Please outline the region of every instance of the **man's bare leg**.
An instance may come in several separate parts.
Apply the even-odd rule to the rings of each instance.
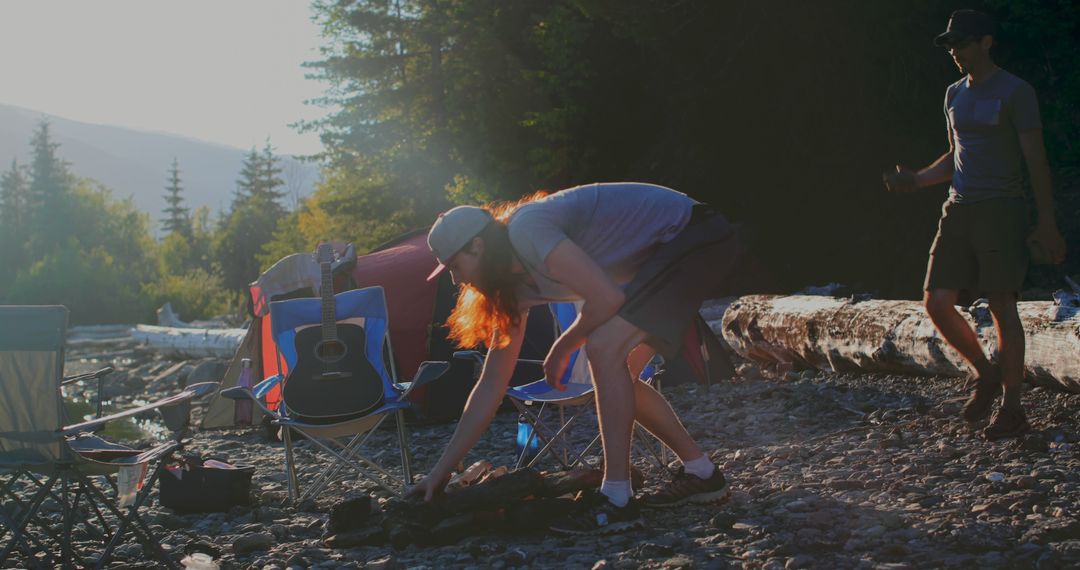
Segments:
[[[604,481],[630,481],[630,442],[636,406],[635,380],[631,378],[627,363],[630,352],[642,342],[646,335],[642,330],[617,315],[590,334],[586,344],[588,356],[596,393],[596,404],[604,458]]]
[[[641,381],[635,381],[635,420],[673,451],[683,463],[702,457],[704,454],[685,428],[667,400],[653,387]],[[637,379],[644,368],[655,353],[654,349],[643,343],[632,352],[628,361],[628,368],[632,378]]]
[[[1020,408],[1026,343],[1022,323],[1018,314],[1015,293],[1007,292],[1005,293],[989,293],[990,310],[995,324],[998,340],[999,362],[1003,387],[1005,393],[1004,405],[1013,408]]]
[[[935,326],[949,345],[958,351],[965,360],[972,365],[979,377],[991,377],[994,371],[973,329],[957,310],[955,306],[958,296],[958,290],[940,289],[934,289],[925,292],[924,303],[927,312]]]

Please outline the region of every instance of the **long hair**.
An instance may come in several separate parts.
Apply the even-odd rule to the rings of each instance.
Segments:
[[[477,235],[483,239],[484,247],[479,263],[479,277],[473,285],[462,285],[454,308],[447,321],[450,329],[449,338],[464,348],[473,348],[485,343],[489,348],[504,348],[510,341],[507,331],[520,325],[521,315],[518,305],[517,289],[523,276],[512,272],[513,251],[508,235],[507,222],[518,207],[546,196],[547,192],[536,192],[517,201],[487,204],[483,207],[493,214],[494,220]]]

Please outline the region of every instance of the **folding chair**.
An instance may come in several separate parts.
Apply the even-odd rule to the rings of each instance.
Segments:
[[[532,467],[550,453],[567,471],[579,465],[591,465],[586,457],[601,439],[598,432],[580,452],[574,449],[568,438],[572,425],[594,408],[594,388],[587,358],[587,347],[583,347],[572,355],[569,365],[560,382],[566,389],[561,391],[550,387],[545,379],[508,389],[506,395],[531,428],[517,461],[516,468]],[[580,303],[556,303],[551,305],[556,328],[556,336],[575,321]],[[633,446],[642,454],[650,458],[660,467],[666,468],[666,447],[662,446],[657,450],[647,439],[640,437],[635,423]],[[638,378],[659,388],[659,378],[662,371],[663,359],[657,354],[643,369]],[[531,457],[529,451],[533,438],[539,439],[540,447]],[[550,408],[554,408],[557,418],[553,417]]]
[[[431,381],[443,373],[449,364],[442,362],[424,362],[411,382],[397,383],[389,334],[389,319],[383,288],[377,286],[334,294],[336,322],[363,326],[366,346],[349,348],[349,357],[366,358],[376,371],[383,390],[383,404],[359,417],[345,417],[314,424],[289,415],[287,400],[273,410],[266,406],[263,397],[273,388],[288,380],[279,374],[267,378],[251,389],[236,387],[223,391],[222,395],[231,399],[251,398],[281,429],[288,480],[289,501],[293,502],[318,496],[346,466],[391,494],[399,494],[413,481],[408,436],[403,413],[411,406],[406,396],[413,388]],[[270,307],[271,329],[286,370],[293,370],[297,359],[295,340],[299,328],[319,322],[322,316],[322,302],[315,297],[271,302]],[[369,439],[389,416],[395,419],[401,476],[397,477],[362,452]],[[333,458],[333,467],[322,471],[301,493],[297,471],[294,432],[304,438],[319,451]]]
[[[164,551],[139,512],[170,455],[177,450],[188,420],[179,413],[170,414],[167,427],[175,432],[172,440],[142,451],[106,441],[90,433],[109,422],[164,407],[176,407],[186,415],[192,399],[213,392],[217,383],[196,384],[169,398],[123,412],[64,427],[64,405],[61,389],[68,310],[61,306],[1,306],[0,311],[0,498],[0,564],[13,555],[32,566],[105,566],[115,549],[130,533],[149,554],[168,567],[179,566]],[[105,490],[90,478],[100,475],[107,483]]]

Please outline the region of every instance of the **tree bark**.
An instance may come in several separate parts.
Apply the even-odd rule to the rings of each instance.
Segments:
[[[734,300],[719,318],[710,314],[709,325],[740,356],[762,362],[788,364],[824,370],[958,376],[970,374],[969,368],[957,352],[946,344],[919,303],[914,301],[872,300],[858,302],[840,297],[796,296],[745,296]],[[1019,302],[1018,308],[1026,336],[1025,374],[1034,383],[1080,393],[1080,309],[1051,302]],[[995,354],[996,332],[988,309],[983,304],[959,310],[973,327],[988,354]]]
[[[139,324],[132,332],[132,337],[137,341],[145,343],[150,347],[163,353],[186,358],[199,358],[206,357],[229,358],[236,352],[247,331],[239,328],[226,329],[180,328],[145,325]]]

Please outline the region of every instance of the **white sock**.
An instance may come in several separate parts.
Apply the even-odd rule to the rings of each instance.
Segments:
[[[600,492],[608,498],[611,503],[618,507],[625,507],[628,503],[632,495],[632,489],[630,480],[616,481],[612,481],[604,479],[601,485]]]
[[[711,477],[716,467],[709,457],[703,454],[699,458],[683,463],[686,472],[695,476],[701,479],[707,479]]]

